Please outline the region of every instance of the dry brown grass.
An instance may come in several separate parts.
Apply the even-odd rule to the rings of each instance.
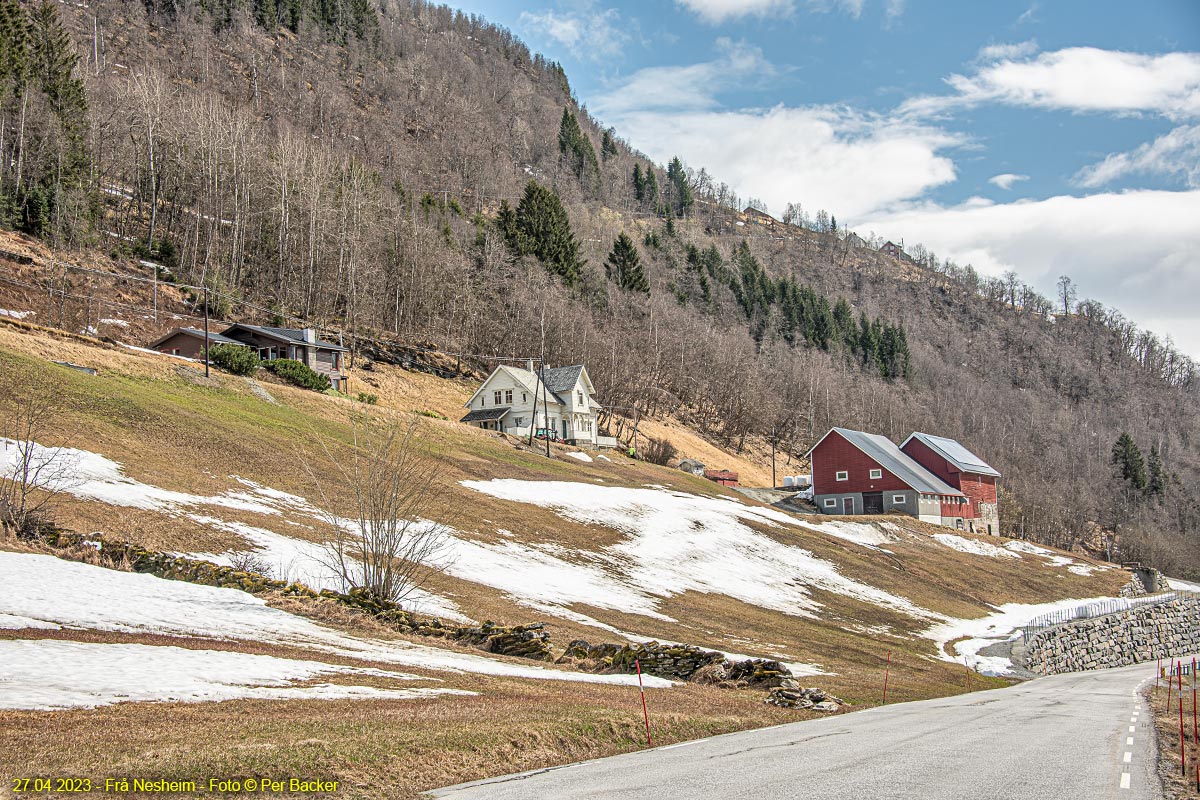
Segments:
[[[1198,696],[1194,674],[1183,676],[1183,742],[1185,746],[1187,771],[1185,776],[1181,767],[1180,711],[1181,707],[1178,686],[1168,691],[1165,676],[1157,687],[1150,686],[1145,693],[1153,714],[1159,758],[1158,771],[1163,784],[1164,795],[1167,800],[1194,800],[1200,797],[1200,779],[1196,770],[1200,762],[1200,744],[1195,736],[1197,711],[1193,700]]]

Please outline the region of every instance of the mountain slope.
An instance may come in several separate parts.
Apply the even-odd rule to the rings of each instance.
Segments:
[[[970,267],[930,259],[923,267],[851,245],[844,232],[785,226],[734,212],[737,194],[702,171],[652,166],[575,105],[563,72],[487,22],[415,1],[380,5],[375,29],[349,11],[276,28],[257,3],[216,16],[205,10],[106,2],[61,12],[75,36],[92,127],[86,170],[55,190],[79,202],[9,220],[92,259],[101,242],[128,265],[138,254],[164,260],[173,278],[212,289],[214,315],[243,319],[309,321],[347,334],[389,332],[407,341],[433,343],[486,369],[489,356],[586,363],[613,414],[609,428],[625,430],[632,415],[672,412],[712,441],[759,454],[772,432],[793,461],[835,423],[900,437],[917,428],[963,439],[1007,474],[1001,517],[1008,528],[1069,549],[1087,543],[1120,558],[1142,558],[1179,572],[1196,569],[1197,389],[1195,364],[1109,310],[1085,301],[1063,313],[1021,283],[982,278]],[[515,207],[530,178],[552,187],[565,204],[583,264],[567,286],[493,224],[506,202]],[[1168,476],[1162,494],[1149,495],[1114,478],[1109,449],[1123,431],[1159,454]],[[638,242],[651,293],[621,291],[606,275],[605,256],[622,231]],[[92,276],[65,272],[76,317],[94,293]],[[634,165],[654,175],[659,194],[633,184]],[[34,208],[10,172],[6,191],[22,209]],[[32,283],[44,290],[59,273],[43,262]],[[37,181],[51,180],[50,162],[29,162]],[[862,343],[891,330],[890,348]],[[861,317],[879,326],[860,336]]]

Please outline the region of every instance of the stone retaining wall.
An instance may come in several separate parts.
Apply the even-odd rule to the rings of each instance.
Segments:
[[[1035,674],[1053,674],[1119,667],[1165,658],[1189,655],[1200,651],[1200,596],[1188,595],[1157,605],[1136,607],[1104,617],[1075,621],[1040,632],[1029,641],[1024,654],[1024,668]]]

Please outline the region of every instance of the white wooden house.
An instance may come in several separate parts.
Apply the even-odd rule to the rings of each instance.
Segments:
[[[553,437],[577,444],[610,445],[612,440],[598,435],[598,416],[602,406],[595,398],[595,390],[584,365],[535,370],[527,369],[504,365],[497,367],[474,393],[466,405],[468,412],[460,421],[488,430],[493,430],[519,436],[528,436],[532,425],[536,436],[547,432]]]

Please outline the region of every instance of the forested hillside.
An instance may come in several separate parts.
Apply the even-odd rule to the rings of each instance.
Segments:
[[[162,263],[162,276],[213,290],[210,310],[220,318],[259,319],[300,320],[353,335],[382,333],[464,354],[587,364],[616,429],[632,414],[673,414],[715,441],[740,449],[774,435],[792,463],[833,424],[900,436],[918,429],[960,438],[1004,473],[1001,513],[1006,532],[1065,547],[1107,548],[1114,559],[1147,559],[1183,577],[1200,575],[1200,429],[1196,364],[1112,310],[1074,295],[1068,279],[1058,299],[1043,298],[1013,275],[992,279],[914,247],[916,262],[897,261],[863,245],[827,212],[789,208],[784,225],[741,213],[737,194],[696,165],[651,163],[576,104],[562,68],[532,53],[506,30],[421,0],[332,2],[108,0],[64,4],[0,3],[0,212],[5,223],[82,259],[95,252]],[[85,281],[64,273],[44,280]]]

